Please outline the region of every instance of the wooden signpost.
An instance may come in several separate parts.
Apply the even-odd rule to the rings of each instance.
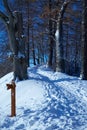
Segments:
[[[11,84],[6,84],[7,88],[7,90],[11,89],[11,117],[16,116],[16,90],[15,92],[16,88],[16,85],[14,81],[12,81]]]

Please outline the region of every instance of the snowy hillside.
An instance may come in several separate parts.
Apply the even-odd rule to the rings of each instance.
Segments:
[[[40,66],[42,67],[35,67],[31,68],[28,70],[29,76],[29,80],[22,81],[16,83],[17,87],[16,88],[16,113],[17,113],[16,117],[11,118],[10,116],[9,118],[10,112],[10,90],[6,90],[6,83],[10,82],[12,78],[12,73],[8,74],[2,78],[0,80],[0,130],[87,130],[87,81],[83,81],[76,77],[72,77],[65,74],[59,73],[55,73],[53,72],[45,66]]]

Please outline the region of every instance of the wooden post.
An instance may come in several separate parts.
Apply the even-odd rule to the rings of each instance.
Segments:
[[[7,88],[7,90],[11,89],[11,117],[16,116],[16,90],[15,92],[16,85],[14,81],[13,80],[11,84],[6,84]]]

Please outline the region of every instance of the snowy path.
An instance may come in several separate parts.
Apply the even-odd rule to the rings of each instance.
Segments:
[[[17,99],[18,97],[17,104],[17,116],[13,118],[11,118],[6,115],[8,113],[3,113],[3,109],[0,105],[0,130],[87,130],[87,101],[87,89],[86,87],[87,81],[82,81],[74,77],[72,77],[62,74],[58,73],[54,73],[46,68],[44,67],[38,67],[40,68],[35,68],[29,69],[29,80],[17,83]],[[9,111],[9,104],[8,103],[6,107]],[[19,91],[19,86],[20,88],[21,91]]]

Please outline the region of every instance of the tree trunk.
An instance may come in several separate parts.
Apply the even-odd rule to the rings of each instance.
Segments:
[[[83,8],[82,21],[82,63],[81,76],[82,79],[87,80],[87,0],[83,0]]]
[[[27,79],[28,78],[27,75],[27,66],[25,52],[25,38],[23,34],[23,24],[22,17],[21,13],[17,12],[12,13],[10,10],[9,6],[8,5],[7,0],[3,0],[4,4],[5,7],[8,13],[8,15],[7,17],[4,13],[0,12],[0,16],[4,21],[7,27],[9,35],[10,43],[10,47],[12,52],[14,69],[14,79],[15,81],[18,77],[19,80]]]
[[[16,12],[14,14],[14,19],[10,18],[12,19],[12,21],[10,21],[9,25],[8,26],[8,30],[10,38],[10,40],[12,47],[13,55],[14,71],[14,80],[17,78],[20,80],[26,79],[27,77],[27,66],[25,52],[25,42],[26,42],[25,38],[23,34],[23,26],[22,15],[20,13]],[[16,19],[17,20],[15,24],[15,28],[14,26],[12,28],[12,23],[13,20],[13,25]]]
[[[36,65],[36,61],[35,50],[34,40],[33,27],[32,28],[32,47],[33,59],[33,64]]]
[[[52,2],[53,1],[49,0],[49,8],[50,12],[49,17],[49,53],[48,66],[51,67],[52,67],[53,63],[53,43],[54,45],[53,36],[53,32],[52,25],[53,23],[51,17],[52,19],[52,13],[51,15],[52,7]]]
[[[56,44],[56,71],[59,72],[64,72],[64,66],[65,68],[63,56],[63,51],[62,38],[61,40],[62,34],[62,22],[61,19],[59,23],[57,23],[57,29],[55,34]]]
[[[30,28],[29,23],[30,25],[29,21],[30,22],[29,18],[30,12],[29,6],[30,4],[29,0],[25,2],[27,2],[27,16],[28,20],[27,25],[27,63],[29,68],[30,65],[30,61],[29,60],[30,54],[29,49],[30,51],[30,43],[29,45],[30,33],[29,32]]]
[[[58,15],[57,24],[57,25],[56,29],[57,27],[55,35],[56,43],[56,69],[54,70],[61,72],[65,72],[65,68],[63,54],[63,50],[62,37],[62,30],[63,16],[68,4],[69,4],[70,1],[65,2],[67,1],[65,1],[61,7],[60,11]]]

